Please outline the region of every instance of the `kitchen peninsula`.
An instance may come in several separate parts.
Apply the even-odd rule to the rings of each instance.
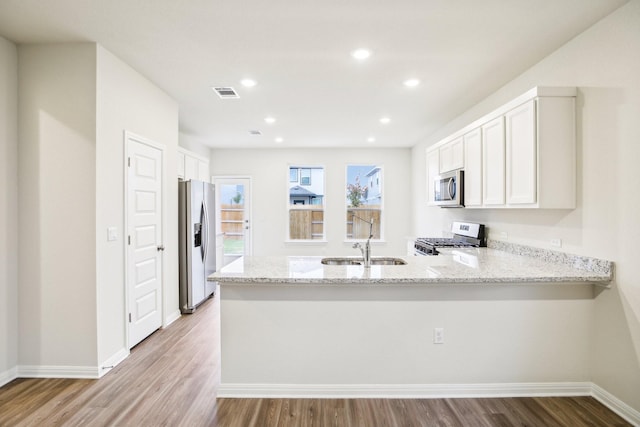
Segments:
[[[512,245],[506,247],[496,242],[489,248],[447,250],[435,257],[403,257],[407,265],[322,265],[320,257],[243,257],[208,278],[220,282],[221,350],[222,356],[220,397],[310,397],[351,396],[404,397],[563,394],[588,394],[590,380],[588,366],[589,353],[592,342],[590,331],[595,298],[606,289],[613,277],[613,266],[611,262]]]

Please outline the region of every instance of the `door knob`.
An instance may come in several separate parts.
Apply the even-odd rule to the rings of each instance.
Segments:
[[[164,251],[165,249],[166,248],[162,245],[158,246],[157,247],[157,251]]]

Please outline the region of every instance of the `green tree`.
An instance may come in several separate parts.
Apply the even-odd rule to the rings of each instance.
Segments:
[[[355,184],[347,183],[347,199],[349,200],[350,206],[355,208],[359,207],[362,203],[362,199],[363,199],[367,191],[367,186],[362,186],[360,183],[360,176],[358,175],[355,179]]]

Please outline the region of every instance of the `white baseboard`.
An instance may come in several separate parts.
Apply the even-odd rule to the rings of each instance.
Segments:
[[[101,364],[100,368],[99,377],[103,376],[125,359],[130,355],[130,351],[125,348],[122,348],[117,352]]]
[[[17,375],[21,378],[80,378],[95,379],[99,378],[99,367],[83,366],[50,366],[28,365],[20,365],[17,369]]]
[[[453,384],[363,384],[359,385],[341,384],[239,384],[221,384],[217,396],[221,398],[237,397],[242,398],[449,398],[510,397],[537,396],[590,396],[592,390],[590,382],[576,382],[566,383],[557,383]]]
[[[0,387],[1,387],[7,384],[17,378],[18,378],[18,371],[17,367],[13,367],[3,372],[0,372]]]
[[[604,405],[635,426],[640,426],[640,411],[636,410],[596,384],[592,384],[592,396]]]
[[[165,328],[181,317],[181,313],[180,310],[173,311],[175,312],[169,314],[165,320],[165,323],[163,324],[163,328]]]

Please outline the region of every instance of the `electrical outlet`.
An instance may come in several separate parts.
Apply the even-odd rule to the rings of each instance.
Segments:
[[[556,247],[562,247],[562,240],[560,239],[551,239],[550,242],[551,246]]]
[[[434,344],[444,344],[444,328],[434,328],[434,336],[433,340]]]
[[[508,233],[504,231],[503,231],[499,233],[499,238],[502,240],[508,240]]]

